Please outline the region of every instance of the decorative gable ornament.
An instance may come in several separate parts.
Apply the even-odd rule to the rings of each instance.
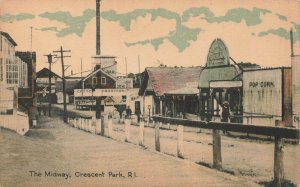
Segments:
[[[220,38],[216,38],[212,43],[210,47],[207,59],[206,66],[207,67],[213,67],[224,66],[228,66],[230,63],[229,58],[230,58],[228,50],[225,44]]]

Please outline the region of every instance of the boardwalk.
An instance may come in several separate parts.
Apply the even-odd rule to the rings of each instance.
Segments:
[[[123,143],[107,138],[80,131],[76,129],[63,124],[61,119],[55,118],[41,117],[42,126],[37,129],[31,130],[28,135],[23,137],[12,132],[1,129],[0,134],[0,157],[1,161],[0,170],[0,186],[90,186],[180,186],[256,186],[256,184],[243,180],[231,175],[203,167],[189,161],[179,159],[166,155],[143,149],[131,144]],[[98,173],[99,177],[75,177],[80,174],[75,172],[88,173]],[[45,176],[45,171],[53,173],[67,173],[63,177]],[[36,171],[31,173],[36,175],[41,172],[41,176],[31,176],[30,171]],[[127,177],[130,171],[133,177]],[[109,175],[110,172],[117,175]]]

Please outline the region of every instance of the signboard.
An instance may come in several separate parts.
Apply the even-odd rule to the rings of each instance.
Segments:
[[[36,81],[37,84],[49,84],[49,78],[37,78]],[[51,79],[51,83],[55,83],[56,79],[57,78],[52,77]]]
[[[209,67],[216,67],[220,66],[229,65],[229,53],[227,48],[225,44],[221,39],[217,38],[212,43],[208,54],[206,66]]]
[[[245,113],[266,115],[282,116],[282,73],[281,69],[271,69],[269,70],[264,70],[244,72],[243,77],[243,108]]]
[[[75,89],[74,92],[74,96],[77,97],[88,97],[95,96],[93,97],[108,96],[120,96],[128,94],[126,89],[96,89],[93,93],[91,89]]]
[[[94,99],[95,100],[89,99],[86,99],[82,100],[75,100],[75,105],[84,106],[92,106],[96,104],[96,100]]]
[[[210,82],[210,88],[233,88],[242,87],[242,81],[213,81],[215,82]]]

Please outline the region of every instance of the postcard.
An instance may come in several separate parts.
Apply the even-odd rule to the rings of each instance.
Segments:
[[[31,186],[78,186],[82,187],[99,186],[254,186],[300,186],[300,154],[299,150],[300,118],[300,0],[261,1],[257,0],[176,0],[122,0],[0,0],[0,187]]]

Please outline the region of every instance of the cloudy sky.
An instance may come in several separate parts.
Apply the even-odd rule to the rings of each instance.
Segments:
[[[243,0],[236,1],[228,0],[162,0],[158,1],[150,0],[101,0],[101,55],[112,55],[117,57],[119,74],[125,73],[125,56],[128,64],[128,72],[138,72],[138,56],[140,56],[141,68],[163,64],[170,66],[196,66],[205,65],[208,51],[211,43],[215,38],[221,38],[227,46],[231,57],[236,61],[253,62],[265,67],[290,66],[290,39],[289,32],[292,27],[294,34],[294,45],[296,53],[300,54],[300,1],[294,0],[269,1]],[[84,71],[91,69],[92,56],[96,54],[95,43],[95,0],[0,0],[0,29],[9,33],[18,45],[16,49],[22,51],[29,51],[31,47],[30,42],[30,27],[34,27],[32,37],[32,49],[37,52],[37,70],[47,66],[45,55],[63,46],[64,49],[70,49],[72,57],[65,59],[67,65],[71,65],[66,74],[70,74],[70,69],[75,73],[80,72],[80,62],[82,57]],[[60,74],[61,70],[60,62],[56,62],[53,66],[54,71]]]

